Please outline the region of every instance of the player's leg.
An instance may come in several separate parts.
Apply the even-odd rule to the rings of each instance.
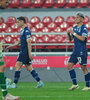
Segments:
[[[16,62],[15,69],[14,79],[14,83],[9,86],[9,88],[16,88],[17,86],[18,80],[19,82],[20,75],[20,71],[22,64],[21,62]]]
[[[22,66],[22,63],[20,62],[16,62],[15,69],[14,82],[16,84],[17,84],[20,77],[20,70]]]
[[[4,73],[5,66],[3,64],[2,66],[0,61],[0,86],[4,97],[7,95],[6,83]],[[0,58],[0,60],[1,60],[1,59]]]
[[[84,73],[85,79],[86,87],[81,90],[85,90],[84,91],[90,90],[90,71],[89,73],[86,65],[87,65],[87,52],[83,52],[83,56],[82,54],[79,58],[78,56],[78,60]]]
[[[4,66],[5,63],[3,57],[1,55],[0,60],[0,85],[3,95],[3,100],[18,100],[20,98],[17,96],[13,96],[7,92],[6,83],[6,79],[4,75],[5,65]]]
[[[73,85],[69,88],[69,90],[73,90],[78,88],[79,87],[77,83],[76,77],[76,73],[74,69],[73,70],[74,63],[68,63],[68,65],[67,66],[69,71],[70,77],[72,81]]]
[[[89,90],[90,90],[90,72],[88,72],[88,70],[86,66],[87,65],[81,65],[82,71],[83,69],[85,79],[86,87],[85,86],[82,90],[86,91]]]
[[[70,77],[72,81],[73,85],[69,88],[69,90],[73,90],[79,87],[77,83],[76,74],[76,73],[73,67],[74,67],[74,66],[77,62],[76,56],[73,54],[69,57],[71,58],[69,59],[67,67],[69,71]]]
[[[39,79],[41,78],[39,77],[37,72],[32,68],[32,64],[28,65],[26,65],[27,70],[28,70],[34,79],[38,82],[37,87],[38,88],[42,87],[43,86],[44,86],[43,82]]]

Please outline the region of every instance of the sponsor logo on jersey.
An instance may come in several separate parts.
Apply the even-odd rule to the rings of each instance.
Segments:
[[[31,35],[27,35],[27,39],[31,37]]]
[[[27,29],[26,32],[29,32]]]

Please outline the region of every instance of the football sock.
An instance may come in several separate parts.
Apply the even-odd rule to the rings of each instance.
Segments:
[[[85,74],[85,78],[86,86],[89,87],[90,87],[90,73],[86,73],[88,74]]]
[[[34,70],[32,70],[31,73],[32,77],[38,82],[40,81],[40,79],[37,72]]]
[[[15,71],[14,82],[16,84],[17,84],[20,77],[20,71],[18,70],[19,71]]]
[[[0,86],[2,90],[3,96],[6,96],[7,94],[6,84],[5,77],[3,72],[1,73],[0,71]]]
[[[76,74],[74,69],[73,69],[69,71],[70,76],[72,81],[74,85],[77,85]]]

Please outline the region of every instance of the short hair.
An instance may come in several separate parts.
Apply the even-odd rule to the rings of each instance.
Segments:
[[[77,15],[78,15],[84,19],[85,18],[83,14],[81,13],[77,13]]]
[[[18,17],[17,20],[25,21],[23,22],[26,23],[25,17],[21,16],[22,17]]]

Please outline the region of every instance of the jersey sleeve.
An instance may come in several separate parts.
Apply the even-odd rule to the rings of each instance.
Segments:
[[[86,27],[83,29],[82,36],[83,36],[87,38],[88,36],[88,29]]]
[[[27,39],[31,39],[31,31],[30,30],[26,30],[25,33],[26,40]]]

